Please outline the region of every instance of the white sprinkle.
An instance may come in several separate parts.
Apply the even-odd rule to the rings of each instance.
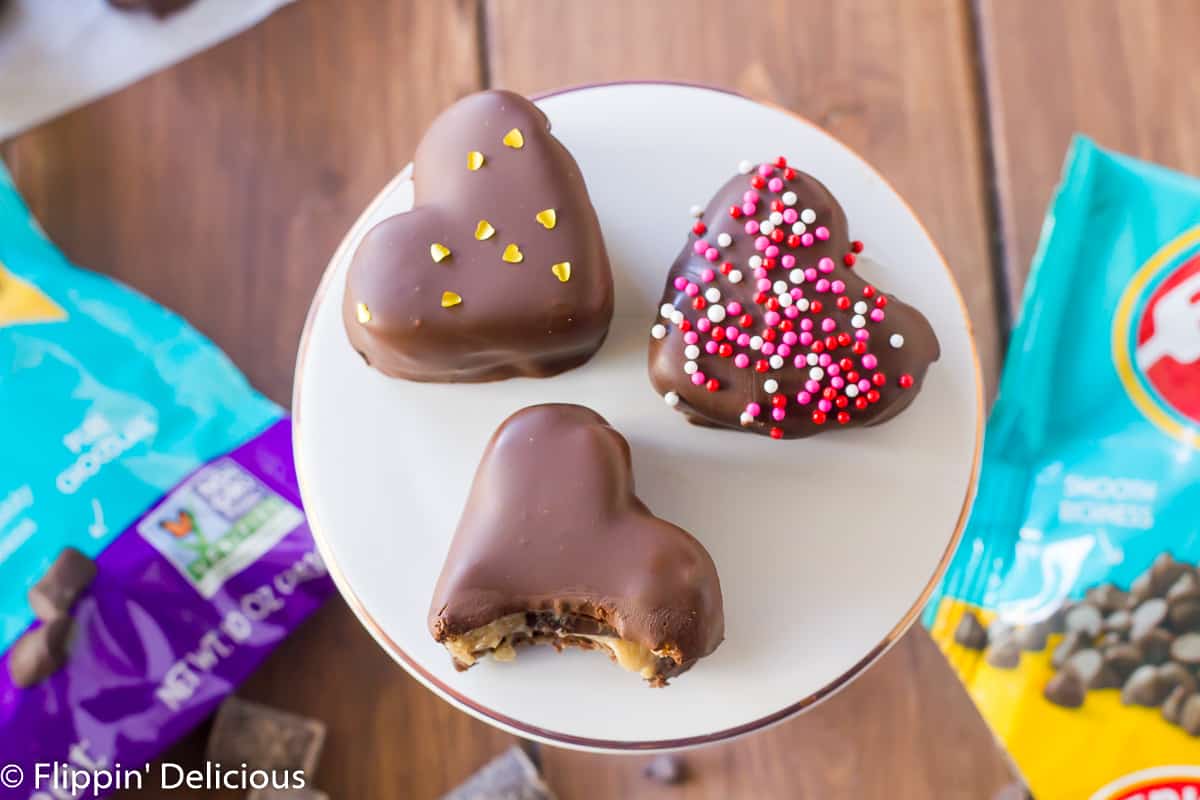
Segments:
[[[781,306],[785,307],[791,306],[794,301],[790,293],[780,293],[778,296],[778,301]]]
[[[775,224],[768,220],[767,220],[760,223],[759,229],[761,234],[765,236],[771,234],[775,228]]]
[[[903,347],[905,341],[903,335],[896,333],[889,338],[889,343],[893,348],[898,349]]]
[[[684,367],[684,372],[690,375],[696,373],[698,370],[698,364],[694,361],[690,360],[685,362]]]
[[[772,288],[776,294],[783,294],[788,292],[789,290],[788,284],[782,280],[778,280],[774,282]]]
[[[765,392],[769,394],[775,394],[778,390],[778,382],[773,379],[769,379],[764,382],[763,387]]]
[[[804,271],[798,267],[789,271],[789,280],[795,284],[800,284],[804,282],[805,278]]]
[[[703,207],[698,205],[692,205],[689,210],[690,216],[697,218],[701,217],[704,211]]]
[[[809,310],[810,304],[809,299],[801,297],[803,298],[796,300],[796,307],[799,311],[804,312]]]
[[[756,269],[762,266],[763,260],[761,256],[757,255],[752,255],[748,260],[748,264],[752,269]]]
[[[819,362],[819,356],[815,353],[807,353],[806,362],[811,366],[816,366]]]
[[[722,232],[717,237],[717,242],[720,247],[729,247],[732,243],[732,237],[730,234]]]
[[[749,344],[752,350],[760,350],[763,344],[763,339],[759,336],[752,336],[750,340]]]
[[[823,368],[816,366],[809,370],[809,375],[812,380],[819,381],[823,378],[825,374]]]
[[[651,329],[651,335],[656,339],[663,339],[666,335],[667,331],[664,325],[660,324],[655,324]]]
[[[660,308],[660,315],[666,319],[670,319],[676,310],[674,305],[670,303],[664,303]]]
[[[794,206],[798,199],[795,193],[796,192],[788,191],[783,193],[781,198],[783,203],[788,206]]]
[[[738,163],[737,168],[739,173],[743,174],[747,174],[752,171],[754,167],[753,163],[748,160],[743,160]]]
[[[674,310],[671,315],[670,320],[673,324],[678,325],[682,323],[684,319],[684,314],[678,310]]]
[[[862,314],[857,314],[852,317],[851,322],[852,327],[857,328],[863,328],[866,324],[866,319]]]
[[[724,306],[718,305],[710,305],[707,310],[707,315],[710,320],[718,323],[723,321],[726,317],[726,310]]]
[[[730,282],[734,284],[740,283],[743,278],[742,271],[734,269],[736,270],[731,270],[727,277]]]
[[[691,344],[686,346],[685,345],[684,354],[686,359],[691,360],[697,359],[700,355],[700,349],[697,345]]]
[[[807,229],[806,225],[802,222],[797,222],[792,225],[792,230],[793,234],[800,235],[804,234]]]
[[[800,212],[800,220],[806,224],[812,224],[816,219],[816,212],[810,208],[806,208]]]
[[[678,404],[680,399],[678,394],[673,391],[668,391],[663,397],[665,404],[670,407],[676,407]]]
[[[710,287],[705,292],[705,299],[710,303],[715,303],[719,301],[721,297],[721,293],[719,289],[715,287]]]
[[[848,398],[852,398],[857,397],[860,391],[857,385],[853,383],[849,383],[844,387],[844,392]]]
[[[779,226],[783,224],[784,220],[781,212],[776,211],[771,213],[769,217],[769,221],[775,226]]]
[[[785,362],[783,357],[777,354],[773,354],[769,360],[769,364],[772,369],[780,369],[783,367]]]
[[[747,412],[742,412],[740,416],[740,422],[743,426],[747,426],[753,423],[753,417]]]
[[[858,301],[853,308],[854,312],[861,315],[866,314],[869,308],[867,303],[863,301]]]

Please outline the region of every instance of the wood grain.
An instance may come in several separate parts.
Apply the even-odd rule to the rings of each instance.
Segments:
[[[1003,238],[1007,245],[1005,263],[1014,305],[1019,298],[1040,231],[1043,214],[1051,198],[1071,135],[1078,131],[1094,137],[1101,145],[1200,175],[1200,105],[1197,101],[1197,77],[1200,73],[1200,7],[1192,0],[1055,0],[980,0],[979,7],[993,146],[995,153]]]
[[[492,84],[530,93],[571,84],[644,78],[689,81],[725,87],[790,108],[820,124],[876,165],[911,203],[945,253],[961,285],[975,327],[988,384],[995,378],[999,355],[978,106],[972,70],[972,39],[965,3],[936,0],[890,4],[871,2],[758,2],[751,6],[712,0],[644,3],[636,0],[590,4],[537,0],[523,3],[489,2],[486,7],[487,53]],[[1008,768],[973,706],[927,635],[918,629],[852,687],[808,715],[747,739],[686,755],[696,777],[682,787],[658,788],[640,775],[646,758],[623,760],[541,748],[548,780],[562,798],[894,797],[987,798],[1010,780]]]

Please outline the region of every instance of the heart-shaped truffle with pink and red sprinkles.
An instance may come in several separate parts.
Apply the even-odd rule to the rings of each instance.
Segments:
[[[845,213],[826,186],[780,159],[758,165],[745,161],[694,222],[687,244],[670,268],[657,319],[651,328],[649,367],[652,384],[666,402],[696,424],[745,430],[778,439],[807,437],[831,428],[875,425],[892,418],[912,402],[940,348],[930,323],[919,311],[885,292],[859,273],[863,242],[850,239]]]

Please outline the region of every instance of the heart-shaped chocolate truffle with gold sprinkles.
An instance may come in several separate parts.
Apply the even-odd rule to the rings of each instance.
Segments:
[[[351,344],[370,365],[391,376],[420,381],[469,382],[498,380],[516,376],[547,377],[581,365],[593,355],[605,338],[613,311],[613,278],[597,218],[577,162],[551,133],[548,119],[531,101],[509,91],[486,91],[461,99],[435,119],[420,143],[414,162],[415,203],[411,211],[385,219],[367,233],[354,255],[347,278],[342,316]]]

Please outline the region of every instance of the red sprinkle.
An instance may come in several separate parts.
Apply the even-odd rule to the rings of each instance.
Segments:
[[[841,409],[845,409],[849,402],[849,398],[843,395],[839,395],[834,402],[835,406]]]
[[[857,355],[862,355],[866,353],[867,347],[865,342],[861,341],[856,341],[851,348],[853,353]]]
[[[762,304],[767,300],[768,296],[766,292],[759,291],[755,294],[753,299],[756,304]]]
[[[848,267],[853,267],[856,262],[856,256],[852,253],[847,253],[843,255],[843,263]]]
[[[860,395],[855,401],[855,407],[860,410],[864,410],[868,407],[869,403],[866,397]]]
[[[847,424],[850,420],[850,414],[845,411],[839,411],[837,415],[837,419],[838,423],[843,425]]]
[[[733,263],[725,261],[721,264],[720,268],[721,274],[728,275],[733,269]]]
[[[762,338],[766,341],[770,342],[774,342],[778,335],[777,331],[773,328],[765,328],[762,333]]]
[[[877,386],[884,386],[886,383],[886,375],[882,372],[875,372],[871,379],[873,383]]]
[[[867,399],[869,403],[876,403],[880,399],[880,395],[878,391],[874,389],[870,389],[866,394]]]
[[[825,388],[822,392],[822,396],[826,399],[832,401],[837,395],[837,390],[831,386]]]
[[[813,342],[810,348],[811,352],[818,354],[823,353],[825,348],[823,343],[819,340]]]
[[[814,423],[818,425],[823,425],[826,421],[826,414],[816,409],[812,414],[811,418]]]
[[[838,334],[838,341],[839,345],[843,347],[847,347],[851,345],[851,335],[845,332],[841,332],[843,333]]]
[[[710,337],[717,342],[722,341],[726,336],[724,328],[716,324],[711,330]]]
[[[691,330],[692,326],[691,322],[685,318],[685,319],[680,322],[678,328],[679,326],[680,331],[685,333]]]
[[[771,405],[775,408],[784,408],[787,403],[787,397],[782,394],[776,394],[771,396]]]
[[[898,384],[901,388],[906,389],[911,388],[914,382],[913,377],[909,374],[902,374],[898,380]]]
[[[837,307],[842,310],[847,310],[850,308],[851,304],[850,298],[842,294],[838,299],[836,303]]]
[[[706,233],[707,229],[706,225],[701,221],[697,221],[694,225],[692,229],[693,233],[697,235],[697,236],[701,236]]]
[[[875,291],[874,286],[868,285],[863,288],[862,293],[865,298],[870,298],[875,295]]]
[[[704,297],[700,296],[696,296],[692,301],[692,305],[695,310],[702,310],[706,307],[707,303]]]
[[[721,357],[728,358],[733,355],[733,348],[728,342],[724,342],[719,345],[718,353]]]
[[[783,230],[778,227],[771,232],[770,237],[771,241],[777,244],[783,242],[785,238],[785,234]]]
[[[771,438],[776,439],[782,439],[784,433],[782,428],[776,426],[770,429],[770,434]]]
[[[755,362],[754,368],[756,372],[763,373],[767,372],[769,369],[769,364],[767,360],[763,359],[760,359]]]
[[[853,362],[848,358],[843,357],[839,362],[839,368],[843,371],[848,373],[853,371]]]
[[[761,189],[765,187],[766,183],[765,179],[760,175],[756,174],[751,180],[751,185],[756,189]]]
[[[788,247],[794,249],[799,247],[801,243],[801,237],[796,234],[792,234],[787,237],[786,243]]]
[[[715,378],[710,378],[706,383],[706,389],[710,392],[717,392],[720,388],[720,382]]]
[[[794,323],[789,319],[784,319],[779,323],[778,327],[780,331],[787,332],[793,331],[794,327]]]
[[[738,325],[744,328],[748,327],[753,324],[753,319],[750,314],[746,313],[741,316],[738,321]]]
[[[769,270],[774,269],[777,263],[775,258],[771,257],[767,257],[763,259],[762,265],[764,269]]]
[[[858,372],[853,370],[849,370],[845,376],[845,380],[849,383],[856,383],[860,380],[860,376]]]
[[[855,240],[851,242],[851,248],[854,253],[861,253],[864,248],[863,242],[859,240]]]
[[[771,296],[766,300],[765,307],[770,311],[777,311],[779,308],[779,303],[777,297]]]
[[[787,161],[785,157],[781,155],[782,156],[778,156],[775,162],[775,166],[779,168],[786,168],[788,165]]]
[[[743,212],[740,206],[734,205],[729,208],[729,214],[732,218],[737,219],[742,218]]]
[[[810,305],[810,310],[813,314],[817,314],[822,313],[823,309],[822,303],[818,300],[813,300]]]
[[[788,181],[793,180],[796,176],[796,171],[789,167],[784,170],[783,175],[784,179]]]
[[[832,335],[825,338],[824,342],[826,349],[831,351],[837,349],[838,345],[838,341],[837,337]]]
[[[777,198],[771,202],[770,207],[772,211],[781,212],[784,210],[784,206],[783,201]]]
[[[888,302],[886,296],[880,294],[875,301],[875,305],[880,308],[886,307]]]

